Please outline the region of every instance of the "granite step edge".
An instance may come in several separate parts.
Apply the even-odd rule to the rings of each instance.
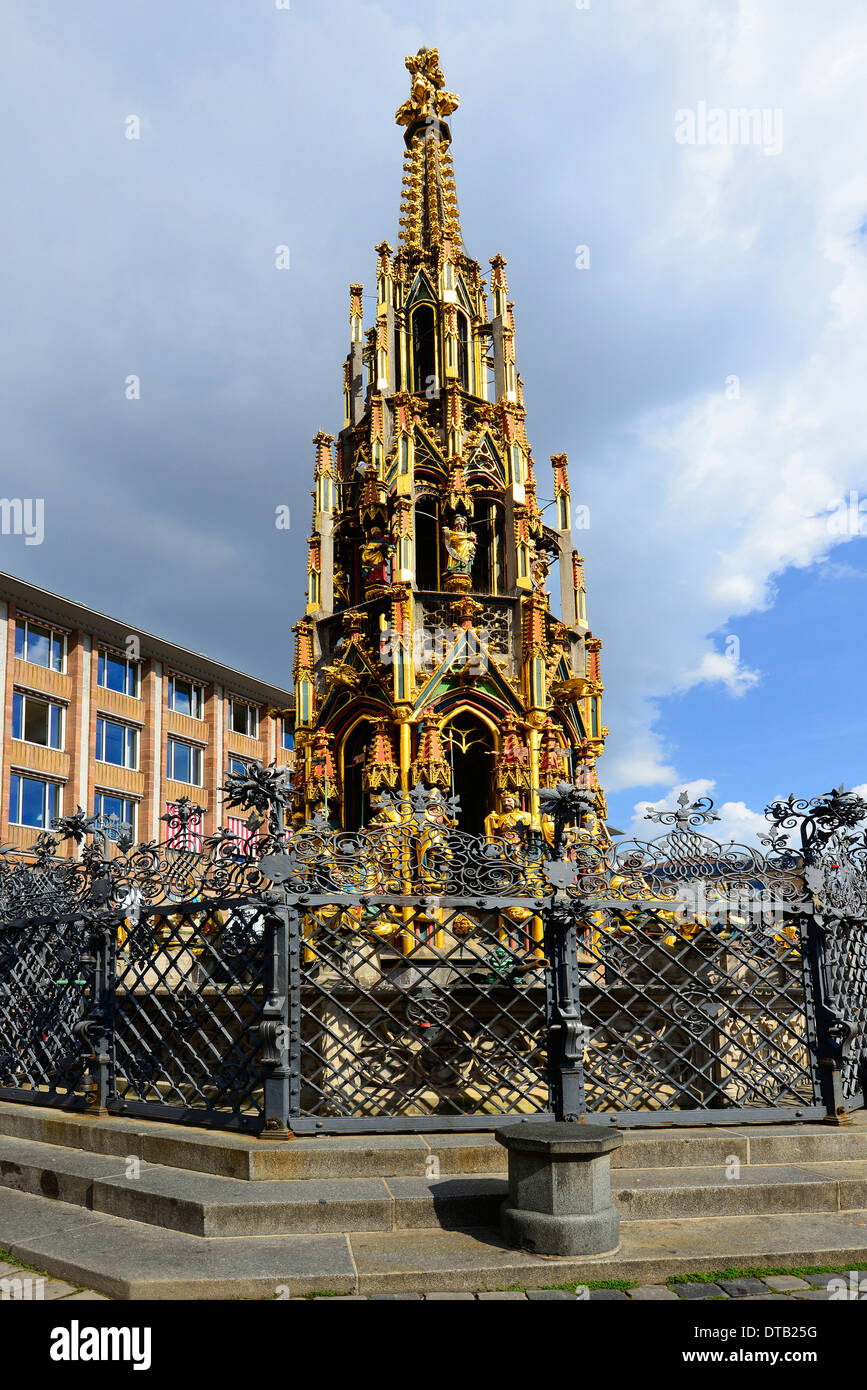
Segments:
[[[623,1222],[619,1252],[589,1259],[545,1259],[504,1248],[496,1231],[410,1232],[206,1239],[151,1229],[119,1218],[103,1217],[89,1226],[75,1225],[45,1199],[27,1196],[24,1202],[54,1207],[58,1229],[4,1240],[2,1211],[0,1215],[0,1243],[17,1259],[53,1275],[119,1299],[285,1298],[324,1290],[347,1293],[396,1292],[412,1288],[422,1291],[490,1291],[517,1283],[524,1287],[594,1279],[632,1279],[653,1284],[674,1274],[705,1273],[722,1267],[781,1266],[860,1263],[867,1259],[867,1211],[810,1218],[724,1218],[665,1222]]]

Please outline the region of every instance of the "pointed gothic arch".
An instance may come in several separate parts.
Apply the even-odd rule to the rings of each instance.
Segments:
[[[429,303],[421,302],[412,312],[410,322],[410,334],[412,353],[412,388],[414,392],[423,393],[430,389],[431,382],[439,382],[437,332],[437,321],[434,309]]]
[[[480,480],[496,487],[500,487],[506,482],[506,471],[501,457],[488,432],[484,431],[481,435],[475,437],[474,442],[467,444],[467,463],[466,468],[468,481],[477,475]]]
[[[463,702],[445,714],[440,726],[442,745],[451,770],[451,790],[460,800],[458,823],[460,830],[476,835],[484,834],[484,819],[494,808],[494,764],[499,741],[495,724],[476,706]]]
[[[338,769],[342,793],[342,822],[344,830],[353,831],[360,829],[369,820],[369,797],[363,788],[362,774],[374,723],[370,716],[362,715],[352,723],[344,735],[339,750]]]

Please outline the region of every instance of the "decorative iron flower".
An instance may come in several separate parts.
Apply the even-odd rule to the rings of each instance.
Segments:
[[[867,815],[867,802],[854,792],[846,792],[842,786],[832,789],[831,793],[816,799],[812,813],[818,819],[832,821],[838,826],[853,827],[859,824]]]
[[[87,815],[79,803],[75,814],[51,819],[51,828],[59,833],[62,840],[73,839],[77,846],[81,844],[88,835],[93,835],[98,830],[96,817]]]
[[[267,817],[273,827],[279,823],[278,811],[289,804],[292,792],[292,775],[290,769],[276,766],[276,760],[264,767],[253,762],[246,764],[244,772],[230,772],[222,788],[226,796],[228,809],[248,809]]]
[[[551,815],[555,820],[563,823],[571,819],[579,820],[589,814],[595,813],[596,803],[594,794],[586,789],[581,789],[565,781],[560,781],[553,788],[539,788],[540,807],[543,813]]]

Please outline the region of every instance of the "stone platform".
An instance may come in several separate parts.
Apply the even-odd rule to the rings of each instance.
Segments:
[[[0,1246],[21,1262],[116,1298],[180,1299],[290,1297],[319,1291],[374,1295],[412,1290],[469,1292],[585,1280],[634,1279],[647,1286],[676,1275],[750,1266],[842,1265],[867,1260],[867,1117],[859,1113],[846,1128],[809,1124],[629,1130],[612,1158],[612,1194],[621,1214],[621,1247],[614,1256],[542,1257],[506,1248],[497,1229],[497,1213],[506,1191],[504,1151],[491,1134],[439,1134],[299,1139],[283,1143],[122,1118],[100,1119],[0,1102]]]

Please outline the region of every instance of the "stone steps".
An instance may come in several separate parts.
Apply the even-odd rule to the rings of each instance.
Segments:
[[[860,1114],[847,1127],[799,1124],[627,1131],[612,1164],[612,1193],[621,1213],[621,1248],[611,1256],[556,1259],[508,1249],[497,1232],[498,1209],[505,1192],[505,1153],[492,1134],[365,1135],[273,1141],[119,1117],[106,1119],[0,1103],[0,1242],[18,1261],[119,1298],[285,1298],[317,1291],[350,1293],[471,1292],[595,1279],[627,1278],[651,1285],[675,1273],[695,1273],[729,1266],[823,1264],[838,1266],[867,1260],[867,1116]]]
[[[0,1187],[51,1199],[115,1217],[201,1237],[262,1236],[314,1233],[470,1228],[495,1225],[507,1189],[505,1173],[459,1173],[434,1179],[421,1176],[319,1177],[254,1182],[28,1140],[0,1137]],[[861,1159],[829,1163],[742,1165],[736,1178],[728,1176],[725,1165],[619,1168],[612,1171],[612,1196],[623,1220],[651,1220],[767,1214],[837,1212],[867,1207],[867,1164]],[[505,1151],[495,1148],[502,1166]]]
[[[625,1279],[656,1285],[674,1274],[700,1273],[727,1267],[825,1265],[844,1268],[867,1259],[867,1210],[858,1211],[622,1222],[620,1249],[613,1254],[595,1257],[542,1258],[506,1248],[495,1230],[412,1230],[248,1237],[203,1237],[157,1228],[44,1197],[7,1190],[0,1192],[0,1242],[17,1261],[120,1299],[224,1299],[285,1298],[316,1292],[382,1293],[496,1290],[511,1287],[532,1288],[574,1281]]]
[[[502,1173],[505,1153],[492,1134],[467,1132],[310,1137],[278,1142],[243,1135],[118,1116],[98,1120],[77,1113],[4,1102],[0,1104],[0,1135],[99,1154],[138,1158],[147,1163],[259,1182],[307,1179],[421,1177],[438,1171],[440,1175]],[[845,1127],[805,1124],[672,1127],[624,1131],[624,1143],[612,1156],[612,1169],[724,1166],[734,1156],[742,1165],[795,1164],[867,1160],[867,1112],[858,1112]]]

